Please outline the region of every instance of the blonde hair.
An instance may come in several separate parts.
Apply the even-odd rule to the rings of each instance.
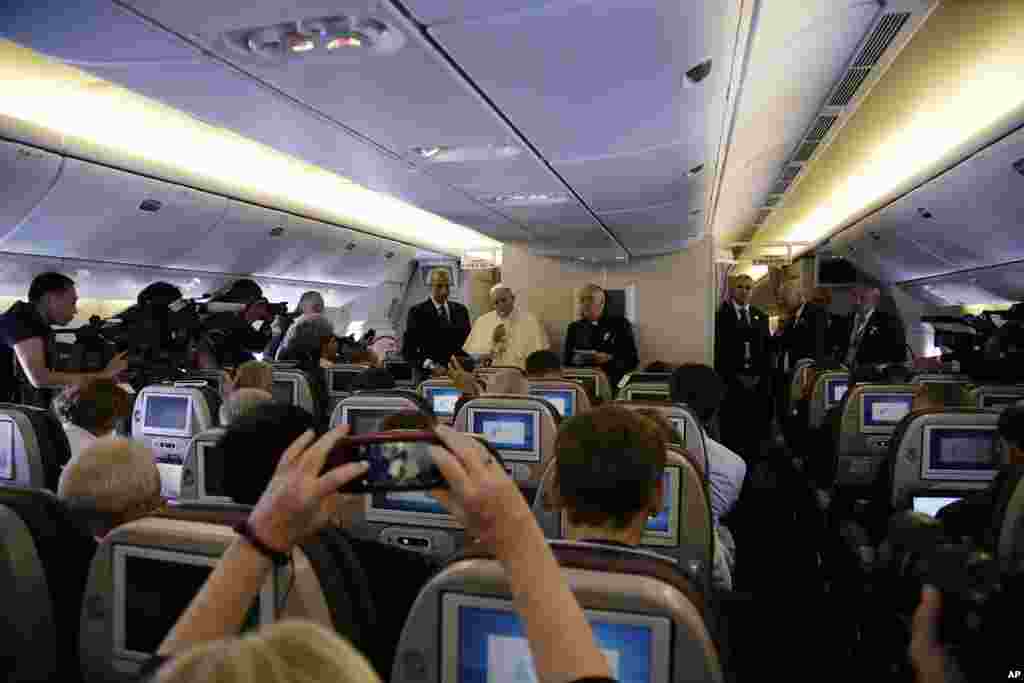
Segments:
[[[380,678],[366,658],[347,641],[316,623],[299,620],[284,620],[242,636],[198,645],[165,664],[158,672],[155,679],[157,683],[300,683],[381,683]]]
[[[143,443],[119,437],[108,437],[97,440],[66,466],[59,479],[58,496],[98,535],[103,535],[114,527],[150,513],[162,505],[160,475],[155,463],[153,452]]]
[[[219,414],[221,426],[227,426],[236,420],[262,405],[273,402],[273,395],[269,392],[262,389],[245,388],[236,390],[221,404]]]
[[[235,390],[246,388],[259,389],[272,393],[273,383],[273,367],[267,363],[259,361],[247,361],[239,366],[236,371],[234,379],[234,386]]]

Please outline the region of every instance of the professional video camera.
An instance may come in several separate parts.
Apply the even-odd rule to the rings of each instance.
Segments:
[[[984,311],[978,315],[952,316],[923,316],[921,321],[933,325],[935,332],[935,346],[943,348],[943,361],[957,361],[961,371],[978,380],[990,380],[1008,383],[1024,380],[1024,304],[1016,304],[1007,311]]]
[[[937,638],[968,680],[983,680],[977,677],[1005,657],[1006,620],[1014,608],[1010,593],[1019,594],[1021,586],[1020,577],[1002,574],[997,559],[991,554],[965,541],[948,538],[938,521],[922,513],[909,512],[896,516],[890,524],[889,537],[881,548],[879,569],[880,606],[895,610],[904,622],[908,624],[919,602],[923,585],[931,585],[941,592],[941,614]]]
[[[287,315],[287,303],[268,303],[259,285],[251,280],[242,279],[199,299],[186,299],[179,288],[165,282],[154,282],[139,293],[137,303],[107,320],[93,318],[88,325],[75,330],[62,330],[58,332],[75,334],[75,350],[70,354],[76,371],[101,370],[116,353],[128,351],[129,380],[134,385],[174,378],[192,366],[192,351],[200,339],[230,330],[250,327],[252,322],[238,314],[257,309],[255,317],[268,321],[273,315]]]

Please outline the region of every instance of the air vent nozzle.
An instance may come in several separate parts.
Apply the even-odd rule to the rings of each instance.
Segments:
[[[345,246],[345,250],[350,252],[354,250],[356,247],[356,243],[352,242],[350,242]]]
[[[1013,163],[1013,167],[1019,174],[1024,175],[1024,158],[1022,158]]]
[[[159,211],[162,207],[162,202],[156,200],[150,199],[142,201],[139,207],[140,210],[148,212],[155,212]]]
[[[275,227],[269,231],[270,236],[274,237],[278,237],[283,235],[286,230],[282,227]]]

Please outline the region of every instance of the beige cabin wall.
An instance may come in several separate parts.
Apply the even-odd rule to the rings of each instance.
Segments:
[[[505,244],[503,249],[502,280],[516,291],[518,304],[537,316],[548,331],[554,350],[561,352],[567,325],[577,318],[573,291],[591,281],[612,290],[636,285],[636,334],[642,366],[656,360],[673,363],[710,361],[712,340],[708,332],[713,314],[708,290],[713,284],[710,240],[705,239],[691,244],[686,250],[663,256],[633,260],[627,265],[603,268],[530,254],[525,244]]]

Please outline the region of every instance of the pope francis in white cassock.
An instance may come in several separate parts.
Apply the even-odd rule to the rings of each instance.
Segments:
[[[547,333],[536,317],[529,313],[517,310],[515,306],[515,295],[509,287],[499,283],[491,289],[490,296],[495,310],[483,315],[477,319],[463,348],[469,354],[491,354],[493,366],[512,366],[525,369],[525,359],[534,351],[547,349],[551,346]]]

